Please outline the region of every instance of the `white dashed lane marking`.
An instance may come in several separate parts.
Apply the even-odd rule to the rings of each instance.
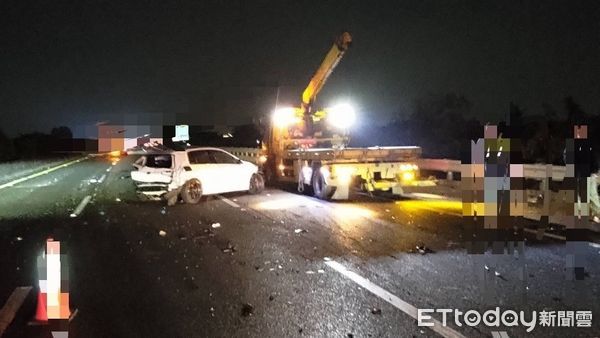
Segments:
[[[90,195],[86,195],[76,208],[70,215],[71,218],[77,217],[83,211],[85,207],[90,201],[92,197]]]
[[[17,287],[9,297],[4,306],[0,310],[0,336],[2,336],[4,332],[8,327],[16,316],[17,312],[21,307],[30,292],[32,289],[31,285],[26,287]]]
[[[410,304],[384,289],[352,271],[348,270],[341,264],[335,261],[329,260],[325,262],[325,264],[362,287],[410,316],[416,320],[418,317],[418,309],[414,306]],[[429,328],[443,337],[464,338],[462,334],[447,326],[443,326],[442,323],[434,319],[429,320],[434,324]]]
[[[240,205],[221,195],[217,195],[217,197],[221,199],[222,201],[235,208],[240,208]]]

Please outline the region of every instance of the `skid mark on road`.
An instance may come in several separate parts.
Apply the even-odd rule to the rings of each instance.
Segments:
[[[416,320],[418,317],[418,309],[414,306],[408,303],[391,293],[352,271],[348,270],[341,264],[335,261],[327,260],[325,264],[362,287],[410,316]],[[444,326],[438,321],[432,318],[433,326],[428,327],[443,337],[460,337],[464,338],[464,336],[450,327]]]

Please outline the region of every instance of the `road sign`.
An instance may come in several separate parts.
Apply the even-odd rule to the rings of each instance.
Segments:
[[[175,137],[172,138],[173,141],[188,141],[189,139],[189,126],[187,125],[176,125],[175,128]]]

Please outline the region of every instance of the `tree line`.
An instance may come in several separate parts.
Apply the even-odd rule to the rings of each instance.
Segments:
[[[463,96],[451,93],[446,95],[431,95],[416,101],[414,111],[406,118],[400,118],[382,127],[360,126],[354,130],[350,146],[366,146],[417,145],[422,147],[424,157],[458,159],[464,151],[470,149],[470,140],[476,140],[483,137],[484,126],[490,121],[482,121],[474,117],[471,103]],[[527,163],[549,163],[564,166],[563,153],[568,138],[573,138],[573,126],[578,125],[588,125],[588,137],[592,146],[593,164],[597,169],[600,159],[600,115],[587,113],[572,97],[566,97],[563,101],[563,107],[557,109],[547,104],[542,104],[539,112],[527,113],[516,104],[510,103],[505,118],[497,123],[498,131],[505,138],[520,139],[523,159]]]
[[[412,113],[406,117],[398,118],[384,126],[364,125],[356,126],[352,132],[349,146],[359,147],[374,146],[417,145],[422,147],[424,157],[435,158],[461,159],[461,155],[470,149],[470,140],[476,140],[483,137],[484,126],[490,122],[478,119],[473,111],[471,102],[463,96],[451,93],[444,95],[430,95],[416,100]],[[548,104],[542,104],[540,110],[534,113],[526,112],[516,104],[510,103],[504,119],[497,123],[499,133],[504,137],[520,140],[523,159],[525,163],[549,163],[564,166],[563,154],[567,138],[573,138],[573,125],[588,125],[588,137],[592,146],[592,167],[598,169],[600,162],[600,140],[600,114],[587,113],[572,97],[566,97],[563,101],[563,106],[557,109]],[[69,127],[54,127],[49,134],[36,132],[20,135],[12,140],[0,131],[0,161],[4,161],[51,156],[57,150],[66,149],[73,136]],[[266,117],[253,123],[235,127],[230,138],[225,138],[220,134],[209,132],[190,133],[195,144],[222,146],[256,147],[258,142],[268,130]]]
[[[69,147],[73,137],[70,128],[63,126],[53,128],[49,134],[37,132],[22,134],[14,138],[10,138],[0,129],[0,162],[12,161],[22,159],[43,158],[52,156],[57,151],[63,150]]]

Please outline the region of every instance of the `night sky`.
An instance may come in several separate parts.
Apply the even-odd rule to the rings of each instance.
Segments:
[[[0,128],[10,135],[33,130],[48,131],[54,125],[72,126],[122,118],[125,122],[154,123],[157,116],[173,117],[177,123],[204,124],[241,124],[274,109],[278,84],[280,88],[280,104],[299,104],[300,94],[339,32],[349,30],[354,38],[354,43],[318,98],[318,105],[325,107],[340,101],[349,101],[357,107],[361,120],[381,123],[411,113],[415,99],[430,93],[443,94],[453,92],[464,95],[473,103],[473,114],[481,120],[494,121],[504,116],[511,100],[521,105],[527,113],[539,113],[544,101],[561,111],[564,97],[571,94],[587,112],[600,112],[600,5],[594,1],[337,1],[114,1],[12,1],[0,0]]]

